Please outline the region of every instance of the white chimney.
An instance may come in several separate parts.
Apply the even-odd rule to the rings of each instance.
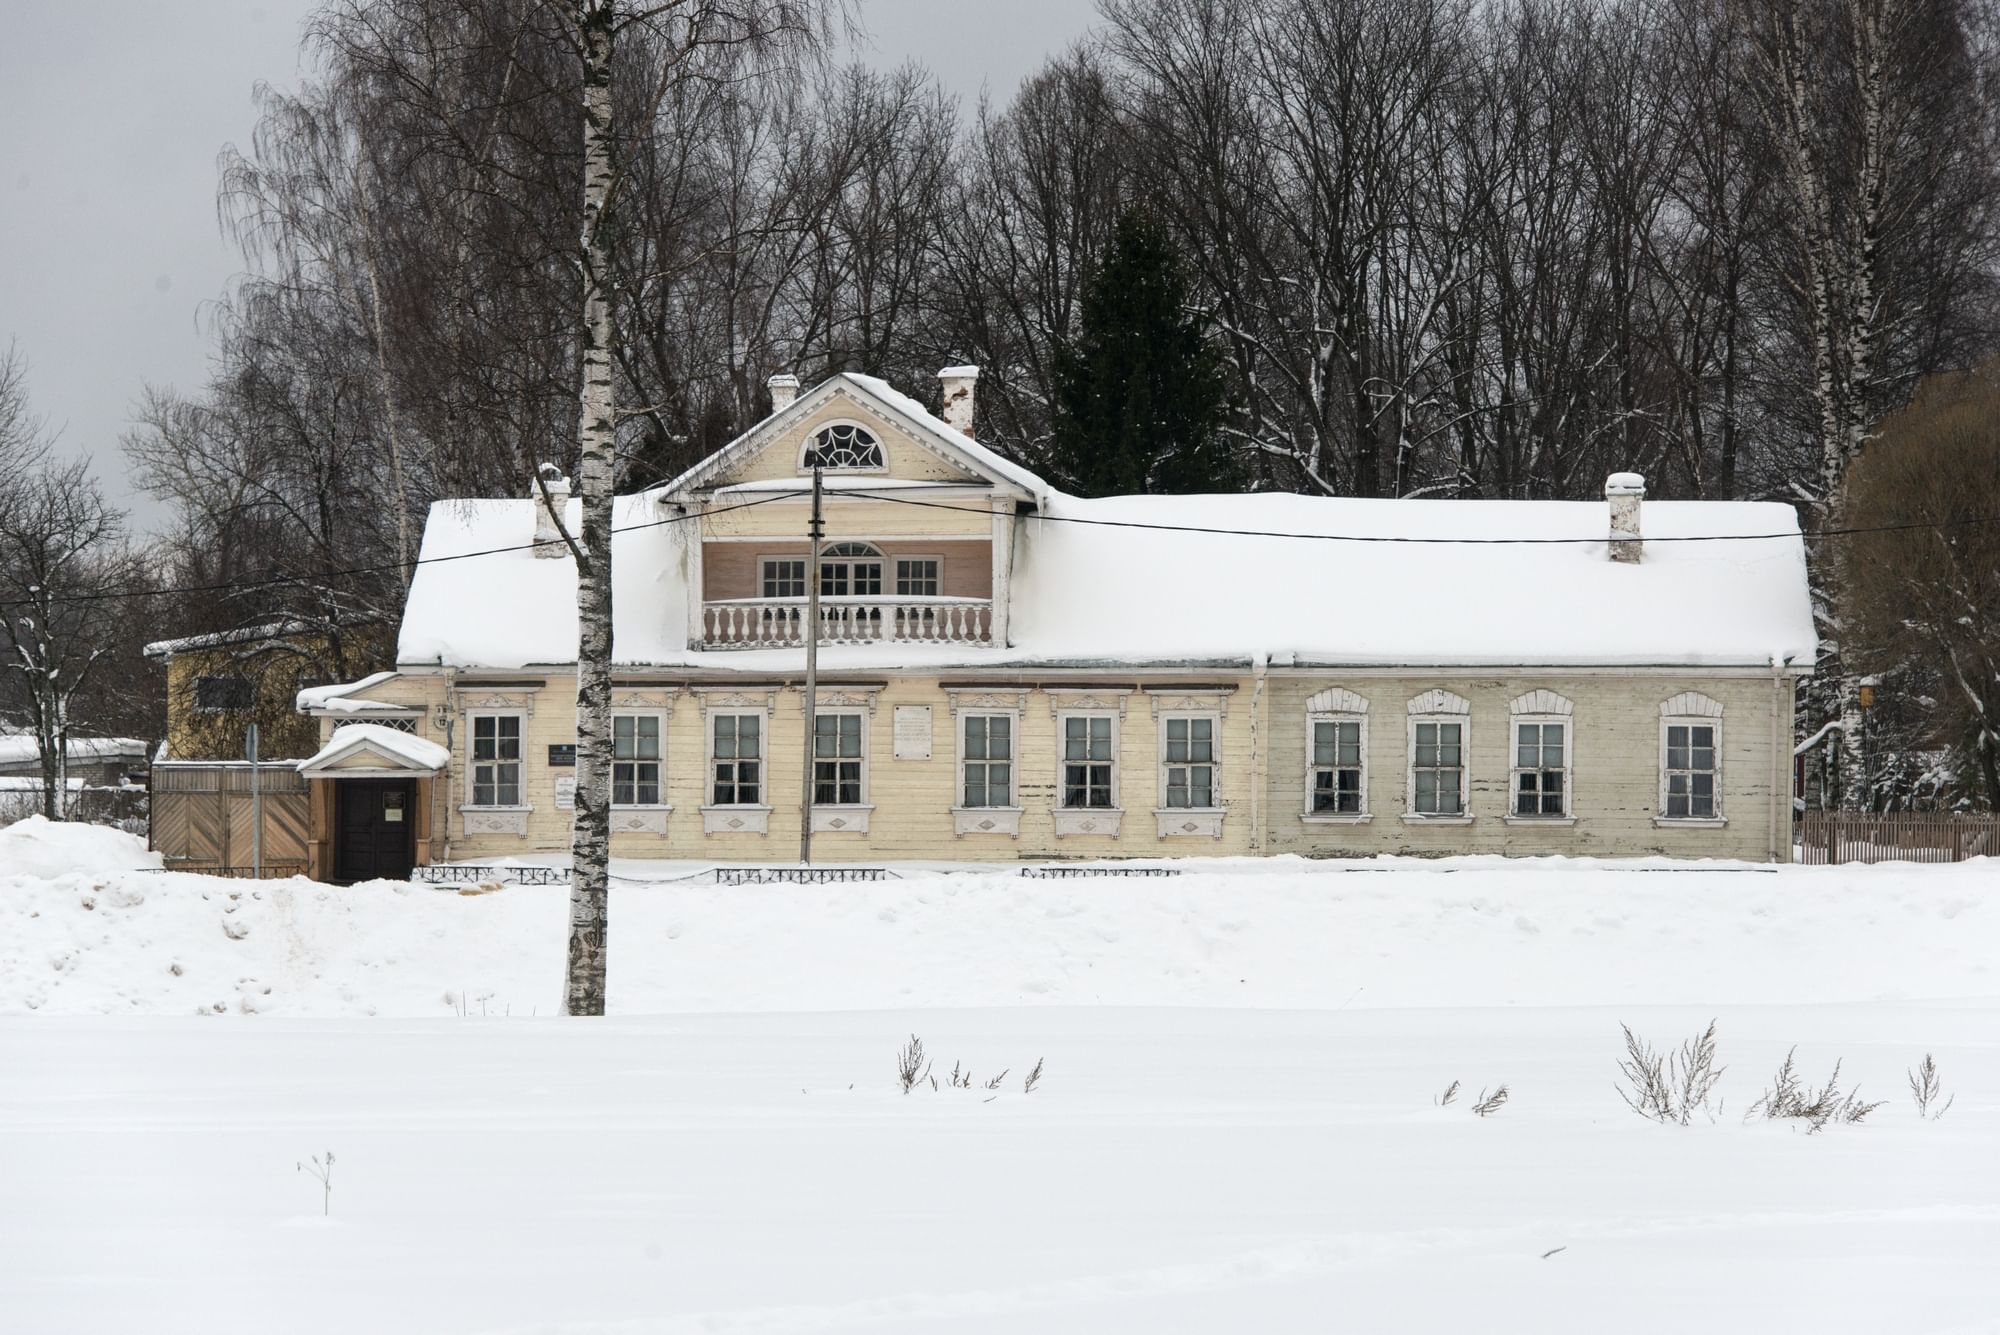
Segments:
[[[1640,561],[1642,552],[1641,507],[1645,494],[1645,479],[1637,473],[1623,472],[1610,475],[1605,483],[1605,495],[1608,503],[1610,524],[1609,546],[1611,560],[1632,563]]]
[[[768,378],[767,385],[772,403],[772,414],[780,413],[796,400],[799,391],[800,383],[797,377],[788,373],[777,373]]]
[[[950,426],[969,437],[974,434],[975,387],[980,371],[978,366],[954,366],[942,369],[938,374],[942,387],[942,403],[940,416]]]
[[[538,468],[541,484],[531,485],[530,496],[536,518],[533,555],[537,558],[558,558],[570,555],[569,548],[550,513],[550,504],[554,506],[558,513],[564,513],[570,494],[570,480],[560,474],[555,465],[546,463]],[[542,498],[545,485],[548,498],[547,504]]]

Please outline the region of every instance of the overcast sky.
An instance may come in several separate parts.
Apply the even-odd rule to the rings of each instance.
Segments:
[[[156,506],[129,491],[118,443],[143,384],[197,388],[209,354],[203,311],[241,266],[220,235],[215,204],[217,155],[225,144],[246,144],[254,122],[253,87],[261,81],[290,89],[299,80],[298,35],[314,0],[100,0],[46,4],[0,0],[0,241],[0,346],[12,339],[27,358],[34,405],[60,433],[63,451],[91,455],[108,488],[145,524],[159,517]],[[913,58],[936,70],[970,107],[983,85],[1000,101],[1049,54],[1083,35],[1095,16],[1090,0],[860,0],[860,15],[874,46],[865,57],[886,66]]]

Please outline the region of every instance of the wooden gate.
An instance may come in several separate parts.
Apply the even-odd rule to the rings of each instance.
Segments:
[[[158,762],[152,767],[149,846],[162,855],[166,868],[226,876],[253,875],[253,809],[250,764],[242,762]],[[294,762],[275,762],[256,765],[263,820],[262,864],[265,877],[305,875],[308,869],[309,792]]]
[[[1834,811],[1807,811],[1800,816],[1800,861],[1809,864],[1871,863],[1893,861],[1948,863],[1979,856],[2000,856],[2000,817],[1901,812],[1875,814]]]

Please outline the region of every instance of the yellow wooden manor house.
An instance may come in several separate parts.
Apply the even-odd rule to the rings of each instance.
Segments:
[[[1288,853],[1322,856],[1471,853],[1788,858],[1793,690],[1815,654],[1802,543],[1792,510],[1774,504],[1647,502],[1638,476],[1614,474],[1604,502],[1357,500],[1277,494],[1075,499],[970,438],[976,368],[943,371],[941,418],[876,378],[840,373],[801,393],[791,376],[772,379],[773,414],[684,476],[619,500],[615,529],[614,857],[779,863],[797,858],[801,831],[806,635],[818,638],[811,819],[815,860],[995,860]],[[392,671],[299,694],[325,745],[302,769],[312,789],[314,874],[336,881],[405,874],[411,864],[565,852],[574,770],[575,573],[538,500],[440,501],[430,514]],[[813,470],[824,479],[818,625],[808,614],[809,521]]]

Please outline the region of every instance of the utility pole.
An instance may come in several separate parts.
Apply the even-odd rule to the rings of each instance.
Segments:
[[[820,565],[823,530],[822,515],[822,472],[816,465],[812,475],[812,496],[807,577],[808,606],[805,629],[806,652],[803,711],[804,728],[801,809],[801,864],[809,866],[811,858],[812,813],[815,785],[817,643],[820,627]]]

